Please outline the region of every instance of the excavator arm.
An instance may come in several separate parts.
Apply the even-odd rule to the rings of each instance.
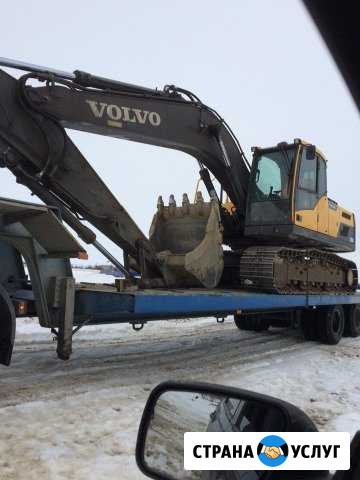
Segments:
[[[59,208],[65,221],[88,243],[96,243],[95,234],[80,222],[84,218],[102,232],[136,261],[138,265],[144,260],[149,267],[156,270],[157,262],[152,246],[133,220],[96,173],[66,133],[65,128],[73,129],[180,150],[196,158],[200,166],[200,173],[211,196],[215,194],[209,171],[214,175],[236,208],[236,214],[231,216],[225,214],[225,236],[231,241],[232,236],[238,238],[244,227],[249,168],[240,146],[230,129],[217,113],[188,91],[169,86],[160,91],[100,78],[81,72],[70,74],[30,66],[23,68],[32,71],[18,80],[0,70],[0,151],[2,164],[11,170],[19,182],[24,184],[45,202]],[[9,64],[0,59],[0,64],[8,66],[18,66]],[[46,86],[37,86],[43,81]]]

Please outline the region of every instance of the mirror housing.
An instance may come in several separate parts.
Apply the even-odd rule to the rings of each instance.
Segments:
[[[174,399],[174,392],[194,394],[193,398],[202,397],[212,398],[217,397],[222,400],[216,407],[217,413],[226,399],[245,401],[247,406],[249,402],[269,411],[273,409],[276,413],[281,415],[282,426],[278,431],[290,432],[307,431],[318,431],[310,418],[298,408],[291,404],[273,397],[241,389],[204,383],[196,383],[170,382],[159,384],[150,394],[143,413],[139,428],[136,449],[136,457],[137,465],[144,475],[157,480],[174,480],[174,477],[167,471],[161,471],[149,465],[146,459],[146,441],[153,419],[157,418],[154,412],[160,398],[168,393]],[[174,416],[173,412],[177,412],[175,416],[179,417],[179,412],[174,408],[169,416],[169,410],[167,411],[168,415],[164,420],[168,421],[168,417],[172,422]],[[173,459],[168,459],[161,446],[158,445],[159,454],[171,463]],[[206,431],[214,431],[209,425],[215,421],[212,411],[209,416],[210,422]],[[271,471],[264,474],[264,478],[270,479],[274,478]],[[173,438],[173,432],[170,433],[171,443],[176,442]],[[151,449],[156,452],[156,445],[151,444]],[[194,431],[199,431],[194,421]],[[169,444],[168,440],[164,439],[165,445]],[[161,464],[161,467],[167,468],[167,465]],[[215,431],[227,431],[229,430],[216,430]],[[285,478],[292,478],[292,475]],[[195,409],[195,417],[197,412]],[[179,434],[183,434],[182,430]]]
[[[337,471],[334,476],[332,480],[356,480],[360,478],[360,430],[355,435],[351,443],[350,454],[350,469],[346,471]]]

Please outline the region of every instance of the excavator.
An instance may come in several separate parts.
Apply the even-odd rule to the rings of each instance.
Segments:
[[[121,288],[204,288],[228,287],[283,294],[328,292],[349,294],[357,289],[358,273],[355,263],[336,254],[355,251],[355,215],[327,196],[327,160],[321,151],[312,144],[299,139],[267,148],[254,147],[252,163],[248,162],[238,140],[225,120],[212,108],[207,106],[192,92],[169,84],[160,90],[134,85],[97,76],[78,70],[71,73],[2,58],[0,65],[26,71],[19,79],[0,69],[0,165],[13,173],[18,183],[25,185],[46,204],[56,208],[64,222],[75,231],[84,243],[95,245],[126,277]],[[200,177],[210,198],[206,202],[199,190],[193,204],[185,193],[179,206],[172,194],[167,206],[160,195],[148,238],[144,234],[87,161],[67,134],[66,128],[183,151],[198,161]],[[117,259],[98,242],[96,234],[82,222],[87,221],[124,251],[124,261]]]

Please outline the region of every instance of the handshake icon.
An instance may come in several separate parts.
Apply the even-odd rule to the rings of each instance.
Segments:
[[[268,458],[272,460],[276,459],[281,455],[285,457],[289,456],[288,455],[288,447],[286,443],[285,444],[278,447],[279,446],[267,446],[261,443],[258,446],[258,455],[262,453],[264,453]]]
[[[266,446],[264,451],[265,455],[269,458],[271,459],[275,459],[282,455],[281,451],[279,447],[273,447],[275,446],[270,447]]]

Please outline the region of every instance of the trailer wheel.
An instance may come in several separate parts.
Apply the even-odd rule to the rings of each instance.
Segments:
[[[259,332],[268,330],[270,326],[270,323],[268,319],[260,317],[262,316],[260,315],[256,315],[253,324],[253,330]]]
[[[268,329],[270,325],[268,320],[263,318],[259,315],[238,315],[234,314],[234,322],[239,330],[254,331],[261,332],[259,331],[264,331]]]
[[[252,330],[251,325],[247,316],[243,315],[239,315],[235,314],[234,317],[234,322],[236,326],[239,330]]]
[[[360,304],[354,304],[356,305],[351,305],[347,310],[347,317],[345,323],[345,335],[348,336],[352,337],[356,337],[360,336]]]
[[[303,310],[301,313],[301,318],[300,322],[302,331],[305,339],[311,341],[315,341],[319,340],[319,330],[318,311],[315,309],[310,309],[308,310]]]
[[[342,337],[344,332],[345,324],[345,319],[344,310],[341,305],[336,305],[320,309],[319,314],[319,327],[320,339],[324,344],[334,345],[338,343]]]

